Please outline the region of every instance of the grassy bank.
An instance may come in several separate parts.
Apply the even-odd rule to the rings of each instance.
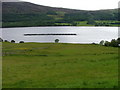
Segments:
[[[19,44],[11,43],[3,43],[3,88],[116,88],[118,85],[118,49],[113,47],[107,47],[96,45],[73,44],[64,44],[44,43],[23,43]]]

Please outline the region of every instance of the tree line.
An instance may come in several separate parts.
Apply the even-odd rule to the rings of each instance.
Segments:
[[[74,12],[72,13],[65,13],[62,17],[58,16],[60,15],[54,11],[48,11],[47,13],[43,13],[31,14],[33,13],[25,14],[17,14],[19,13],[15,14],[17,13],[7,14],[3,14],[2,18],[3,26],[3,27],[22,26],[56,26],[55,22],[56,23],[69,23],[74,26],[75,24],[76,26],[75,21],[87,21],[87,24],[92,24],[97,26],[101,25],[99,26],[109,25],[105,23],[96,23],[95,20],[114,20],[118,21],[118,13],[115,9],[114,11],[91,11],[93,12],[89,11]],[[56,16],[60,17],[62,19],[55,19],[55,15]],[[117,24],[119,24],[118,22]]]
[[[112,39],[109,43],[109,41],[103,41],[105,40],[100,41],[100,45],[108,46],[109,48],[109,46],[114,47],[119,47],[120,45],[120,38],[116,39]]]
[[[0,37],[0,42],[9,42],[8,40],[4,40],[1,38]],[[15,43],[15,40],[11,40],[10,42],[13,43]],[[24,43],[24,41],[20,41],[19,43]]]

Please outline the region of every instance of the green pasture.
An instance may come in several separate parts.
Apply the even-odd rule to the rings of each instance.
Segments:
[[[3,88],[117,88],[118,86],[118,48],[101,46],[100,45],[80,44],[76,44],[56,43],[3,43],[3,62],[2,60],[3,66]]]

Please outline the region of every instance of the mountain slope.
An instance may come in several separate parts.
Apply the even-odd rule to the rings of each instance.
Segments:
[[[17,13],[22,14],[26,13],[24,14],[29,13],[42,13],[40,12],[45,13],[49,11],[56,11],[54,12],[59,11],[69,13],[76,12],[80,12],[84,10],[77,10],[71,9],[57,8],[50,7],[46,6],[38,5],[32,3],[26,2],[3,2],[2,5],[3,9],[3,13]]]
[[[3,8],[2,9],[3,18],[2,18],[3,23],[3,27],[9,27],[26,26],[53,26],[57,24],[55,23],[67,23],[67,25],[72,25],[77,21],[85,21],[102,20],[117,20],[118,18],[118,14],[117,9],[105,10],[92,11],[78,10],[72,9],[58,8],[45,6],[33,4],[34,3],[24,2],[3,2],[2,5]]]

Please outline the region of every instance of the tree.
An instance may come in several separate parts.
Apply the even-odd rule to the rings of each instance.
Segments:
[[[52,15],[57,15],[57,13],[53,11],[49,11],[45,14]]]
[[[95,24],[94,18],[93,15],[89,14],[88,13],[87,24]]]
[[[103,45],[104,45],[104,40],[101,40],[103,41],[99,41],[101,42],[98,44]]]
[[[107,46],[115,47],[119,47],[120,45],[120,38],[116,39],[112,39],[111,42],[105,41],[104,45]]]
[[[24,41],[20,41],[19,43],[24,43]]]
[[[59,41],[59,39],[55,39],[55,43],[58,43]]]
[[[11,43],[15,43],[15,40],[11,40]]]
[[[118,47],[118,41],[114,39],[112,39],[110,45],[110,46],[117,47]]]
[[[70,23],[74,26],[77,26],[77,23],[75,22]]]
[[[119,45],[120,43],[120,38],[117,39],[118,43]]]
[[[4,40],[4,42],[10,42],[8,40]]]
[[[93,42],[92,44],[94,45],[98,45],[97,44]]]
[[[106,40],[104,45],[106,46],[110,46],[110,42],[107,41]]]
[[[0,42],[3,42],[3,40],[4,39],[0,38]]]

